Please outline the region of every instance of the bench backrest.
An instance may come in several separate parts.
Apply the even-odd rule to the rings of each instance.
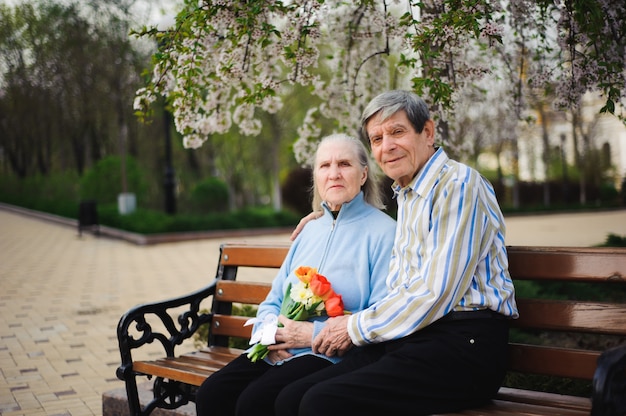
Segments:
[[[614,287],[626,296],[626,249],[614,248],[512,247],[508,247],[509,271],[516,284],[522,281],[574,283],[591,283],[595,286],[605,286]],[[232,316],[232,303],[257,305],[263,301],[269,289],[268,283],[235,282],[238,268],[245,267],[279,268],[288,250],[288,245],[223,244],[221,248],[217,277],[217,286],[212,309],[214,315],[209,337],[209,345],[227,345],[230,336],[249,338],[251,327],[242,327],[248,317]],[[556,331],[565,333],[611,335],[626,338],[626,298],[614,302],[578,299],[544,299],[517,297],[520,318],[511,322],[514,328],[536,331]],[[596,367],[596,361],[602,348],[595,350],[557,346],[533,345],[527,343],[511,342],[510,369],[526,373],[553,375],[591,380]]]
[[[619,301],[591,300],[594,294],[592,288],[598,286],[606,291],[610,288],[626,296],[626,249],[618,248],[522,247],[508,247],[509,272],[518,287],[520,281],[547,282],[578,284],[592,283],[581,287],[577,293],[578,299],[541,299],[520,296],[518,291],[517,301],[520,315],[519,319],[512,321],[512,328],[575,334],[572,339],[580,339],[582,334],[605,335],[619,336],[624,343],[626,335],[626,297],[622,297]],[[527,373],[550,375],[592,380],[599,354],[610,345],[610,339],[604,347],[595,347],[591,350],[584,349],[580,346],[573,347],[532,345],[527,343],[511,343],[510,353],[511,359],[510,366],[511,370]]]
[[[232,315],[232,303],[251,305],[258,305],[264,300],[270,288],[269,283],[261,283],[236,281],[238,269],[243,267],[279,269],[289,249],[289,244],[276,245],[223,244],[220,248],[220,256],[216,278],[216,288],[212,306],[213,319],[209,332],[208,345],[228,346],[229,337],[250,338],[252,326],[242,326],[249,317]]]

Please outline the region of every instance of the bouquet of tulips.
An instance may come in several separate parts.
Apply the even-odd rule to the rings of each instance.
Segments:
[[[344,314],[344,307],[341,295],[335,293],[326,277],[317,273],[317,269],[306,266],[300,266],[294,272],[300,281],[293,285],[289,282],[281,307],[280,314],[292,320],[301,321],[307,321],[309,317],[326,315],[332,317]],[[276,316],[270,316],[262,320],[255,318],[248,320],[245,325],[260,323],[251,338],[250,344],[255,344],[247,355],[252,362],[264,359],[269,353],[267,345],[275,343],[274,334],[279,325]]]

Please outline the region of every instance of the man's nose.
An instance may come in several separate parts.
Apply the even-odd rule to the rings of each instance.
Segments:
[[[396,142],[393,137],[386,135],[382,137],[382,147],[383,151],[387,152],[388,151],[394,150],[396,146]]]

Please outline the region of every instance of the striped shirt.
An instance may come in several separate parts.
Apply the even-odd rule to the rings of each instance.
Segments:
[[[398,208],[396,232],[389,272],[387,279],[388,295],[370,307],[351,316],[348,325],[349,335],[355,345],[382,342],[407,336],[441,318],[451,311],[466,311],[490,309],[510,318],[518,318],[513,284],[508,271],[508,261],[505,243],[505,225],[493,188],[476,170],[448,158],[440,147],[407,187],[402,188],[394,182]]]

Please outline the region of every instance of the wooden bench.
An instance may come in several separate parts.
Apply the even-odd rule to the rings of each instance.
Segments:
[[[502,387],[496,399],[483,408],[464,411],[460,415],[516,414],[531,415],[624,415],[626,411],[626,249],[599,248],[508,247],[510,273],[516,283],[520,318],[512,322],[512,337],[510,345],[510,374],[543,375],[582,380],[593,385],[589,398],[527,389]],[[230,337],[250,337],[250,327],[242,327],[247,317],[233,315],[233,304],[259,304],[269,291],[269,284],[235,281],[240,268],[279,268],[289,246],[223,244],[221,249],[216,278],[210,285],[192,294],[163,302],[140,305],[127,312],[120,320],[117,331],[122,362],[116,375],[125,382],[131,415],[146,415],[157,407],[174,408],[195,400],[195,388],[206,378],[243,351],[229,347]],[[591,295],[597,288],[608,287],[615,298],[612,302],[569,298],[557,300],[521,297],[524,291],[535,290],[537,283],[528,285],[522,281],[547,282],[553,286],[565,283],[586,284],[577,291]],[[198,351],[177,356],[174,349],[195,334],[203,323],[209,325],[208,345]],[[557,331],[557,346],[537,345],[515,340],[517,331],[529,330],[534,337],[542,338],[545,331]],[[137,391],[137,377],[154,377],[154,398],[150,403],[140,404]],[[163,359],[133,360],[139,349],[153,343],[161,344]],[[600,348],[586,349],[576,345],[558,345],[581,341],[586,336],[604,342]],[[211,303],[210,309],[201,308],[202,301]]]

